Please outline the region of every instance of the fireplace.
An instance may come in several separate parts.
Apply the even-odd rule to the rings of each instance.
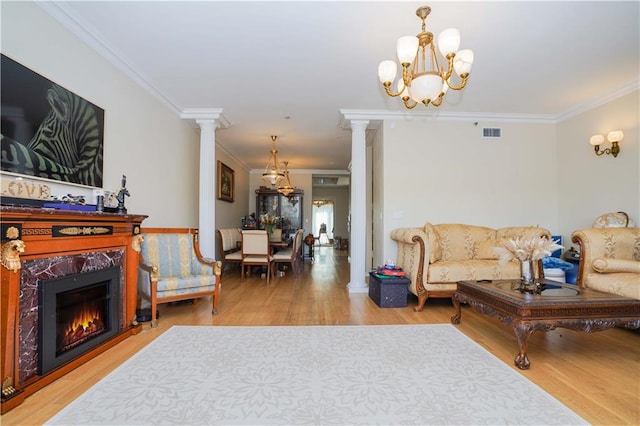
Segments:
[[[38,374],[45,374],[117,334],[119,330],[120,292],[120,267],[116,266],[95,271],[80,273],[39,281],[38,286],[39,307],[38,336],[39,355],[38,360]]]
[[[0,302],[0,377],[2,388],[0,403],[0,413],[4,413],[20,404],[29,396],[131,336],[141,331],[141,326],[136,320],[137,288],[137,267],[139,260],[140,226],[146,216],[114,213],[48,209],[29,207],[0,206],[0,241],[3,258],[0,276],[2,287]],[[74,321],[69,314],[78,304],[86,306],[80,310],[90,317],[91,325],[81,319]],[[82,281],[83,285],[78,288],[74,284]],[[65,321],[68,326],[58,325]]]

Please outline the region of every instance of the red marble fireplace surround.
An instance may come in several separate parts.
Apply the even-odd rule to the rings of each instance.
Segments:
[[[141,328],[135,320],[137,293],[138,238],[141,224],[146,216],[138,215],[72,211],[1,206],[0,210],[2,235],[1,298],[1,369],[2,389],[1,412],[5,413],[22,402],[28,396],[133,334],[137,334]],[[39,338],[38,323],[40,314],[38,288],[40,282],[70,275],[102,270],[113,267],[120,267],[118,315],[118,329],[97,344],[82,352],[48,372],[39,373]],[[23,244],[24,251],[12,250],[17,244]],[[19,256],[19,263],[11,260],[11,256]]]

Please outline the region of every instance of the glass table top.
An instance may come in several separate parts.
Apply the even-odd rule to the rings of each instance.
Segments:
[[[509,281],[496,283],[496,288],[505,291],[523,294],[531,294],[546,297],[574,297],[581,294],[580,289],[574,285],[547,280],[543,280],[540,284],[526,288],[523,287],[520,281]]]

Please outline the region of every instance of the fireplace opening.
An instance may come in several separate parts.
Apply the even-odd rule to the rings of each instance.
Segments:
[[[120,267],[116,266],[95,271],[68,275],[38,282],[39,306],[39,355],[38,366],[39,374],[44,374],[93,348],[116,334],[119,330],[120,290]]]

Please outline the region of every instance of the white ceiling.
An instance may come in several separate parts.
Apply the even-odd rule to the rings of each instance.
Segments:
[[[405,111],[398,98],[388,98],[377,79],[377,65],[383,59],[395,59],[396,38],[420,33],[420,22],[414,11],[424,3],[432,8],[426,28],[436,35],[447,27],[458,27],[462,37],[461,47],[475,50],[475,61],[467,87],[459,92],[449,91],[441,108],[416,108],[420,113],[477,118],[516,117],[558,120],[610,96],[637,88],[640,74],[640,3],[636,1],[618,2],[518,2],[470,2],[288,1],[284,2],[208,1],[75,1],[44,3],[40,5],[156,95],[178,114],[192,108],[212,109],[221,107],[231,126],[216,131],[216,142],[250,169],[263,169],[271,143],[270,134],[278,135],[277,146],[281,160],[288,160],[290,169],[325,170],[347,170],[350,161],[351,133],[340,127],[340,110]]]

